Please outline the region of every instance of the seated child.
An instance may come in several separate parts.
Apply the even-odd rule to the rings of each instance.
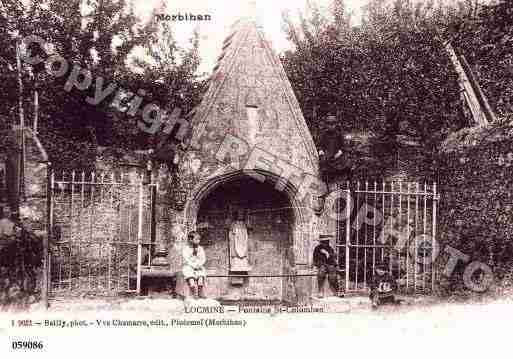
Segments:
[[[206,272],[204,266],[206,259],[205,253],[202,247],[199,245],[201,236],[197,232],[193,231],[188,234],[187,244],[183,249],[182,253],[184,262],[182,270],[185,279],[189,287],[191,294],[195,299],[199,297],[202,298],[206,298],[204,291]]]
[[[370,295],[370,299],[372,302],[372,306],[374,309],[383,304],[399,304],[400,302],[396,300],[395,295],[397,291],[397,286],[396,282],[390,274],[386,265],[381,264],[376,266],[374,276],[370,288],[371,290]]]

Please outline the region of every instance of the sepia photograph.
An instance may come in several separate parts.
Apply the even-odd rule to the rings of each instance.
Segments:
[[[513,1],[505,0],[0,0],[0,353],[58,358],[74,353],[130,356],[167,355],[238,357],[269,350],[276,356],[444,356],[475,357],[508,356],[508,325],[513,319]]]

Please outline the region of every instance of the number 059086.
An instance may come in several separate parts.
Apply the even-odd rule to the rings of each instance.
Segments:
[[[43,342],[41,341],[25,341],[20,340],[16,341],[13,341],[11,345],[12,349],[15,350],[40,350],[44,348]]]

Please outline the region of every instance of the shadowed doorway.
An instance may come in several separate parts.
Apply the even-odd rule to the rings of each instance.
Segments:
[[[294,226],[294,213],[286,193],[276,190],[272,183],[260,182],[249,176],[243,176],[224,183],[216,187],[204,197],[200,204],[197,219],[197,227],[202,235],[202,244],[205,250],[207,259],[206,267],[209,275],[207,293],[209,297],[228,300],[283,300],[289,279],[281,276],[288,273],[292,262],[292,233]],[[249,266],[247,272],[248,278],[227,277],[233,268],[233,245],[230,240],[230,230],[237,217],[243,222],[248,234],[247,247],[247,259]]]

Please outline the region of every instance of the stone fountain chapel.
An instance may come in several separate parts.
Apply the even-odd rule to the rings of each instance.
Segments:
[[[297,303],[308,301],[312,291],[311,254],[321,232],[326,232],[327,221],[315,215],[308,195],[301,200],[295,195],[303,178],[289,176],[290,180],[285,179],[279,166],[269,165],[263,160],[246,162],[252,150],[266,151],[272,157],[292,164],[314,177],[319,173],[318,154],[296,98],[280,61],[265,38],[254,17],[246,17],[232,25],[232,33],[224,40],[222,52],[209,80],[207,89],[199,106],[188,116],[192,129],[187,140],[189,147],[180,155],[176,180],[170,185],[167,175],[160,173],[158,191],[157,240],[170,248],[168,258],[172,271],[180,271],[182,263],[181,252],[189,230],[200,231],[207,259],[207,297],[224,300],[273,300]],[[174,185],[183,195],[183,206],[172,205],[168,195]],[[185,287],[179,279],[178,291],[184,291]]]

